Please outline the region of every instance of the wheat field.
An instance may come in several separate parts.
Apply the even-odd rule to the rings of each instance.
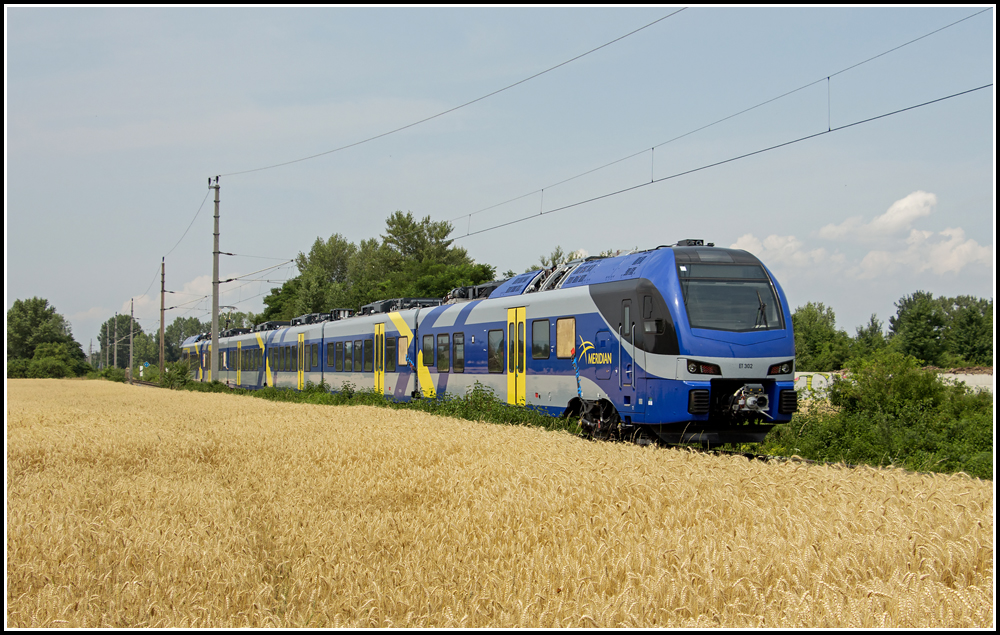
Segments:
[[[410,411],[275,403],[233,395],[178,392],[96,381],[7,380],[7,625],[13,627],[263,627],[268,626],[409,627],[993,627],[993,484],[965,477],[745,460],[660,448],[584,441],[565,433],[455,420]]]

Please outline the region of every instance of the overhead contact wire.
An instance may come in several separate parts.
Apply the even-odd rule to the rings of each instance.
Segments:
[[[502,228],[538,217],[614,196],[654,184],[725,164],[828,134],[932,104],[987,88],[992,87],[992,83],[879,115],[833,128],[768,147],[688,170],[671,175],[618,190],[549,210],[538,214],[534,214],[460,236],[456,237],[455,240]]]
[[[452,218],[451,222],[478,214],[541,192],[544,188],[552,188],[643,154],[656,148],[669,144],[696,133],[796,93],[825,81],[829,83],[830,78],[846,72],[892,52],[898,50],[916,42],[993,9],[989,7],[899,45],[840,70],[769,99],[655,145],[649,149],[644,149],[560,181],[493,205]]]
[[[487,94],[436,114],[389,131],[327,151],[296,159],[263,167],[223,174],[218,176],[234,176],[271,169],[309,160],[344,150],[390,135],[413,127],[466,107],[510,89],[557,69],[637,33],[673,16],[682,11],[687,7],[682,8],[617,38],[554,66]]]

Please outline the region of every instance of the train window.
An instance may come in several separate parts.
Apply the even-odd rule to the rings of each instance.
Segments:
[[[550,321],[546,319],[544,320],[536,320],[532,322],[532,359],[548,359],[550,356]]]
[[[373,372],[374,368],[374,344],[372,339],[366,339],[363,344],[364,356],[364,372]]]
[[[507,366],[507,372],[510,373],[514,372],[515,358],[515,348],[516,342],[515,337],[515,323],[508,323],[508,343]]]
[[[517,347],[517,372],[524,373],[525,367],[525,326],[524,322],[518,322],[517,329],[518,340]]]
[[[576,337],[575,328],[575,318],[563,318],[557,320],[556,328],[557,350],[557,358],[568,359],[573,357]]]
[[[396,338],[392,337],[387,337],[385,340],[385,365],[384,372],[396,372]]]
[[[434,343],[434,339],[432,335],[427,335],[423,337],[422,354],[422,362],[425,367],[429,367],[433,366],[434,358],[434,353],[433,349]]]
[[[437,336],[437,368],[438,372],[448,372],[450,367],[450,338],[448,334],[441,334]]]
[[[290,370],[296,372],[299,370],[299,346],[289,346],[288,349],[288,356],[291,361],[291,366]]]
[[[408,337],[403,336],[398,339],[398,356],[399,354],[398,362],[401,367],[405,367],[409,364],[407,363],[408,349]]]
[[[344,349],[343,370],[347,372],[352,372],[353,368],[353,341],[347,341],[343,343]]]
[[[362,362],[363,344],[363,340],[354,340],[354,349],[355,351],[353,367],[354,372],[362,372]]]
[[[490,330],[488,333],[488,371],[491,373],[501,373],[504,369],[504,334],[502,330]]]
[[[331,342],[327,344],[326,351],[326,366],[331,368],[334,366],[335,356],[335,344]]]
[[[687,264],[679,267],[678,274],[691,328],[697,328],[740,332],[761,329],[784,329],[782,311],[771,282],[761,265],[713,264]]]
[[[631,341],[631,319],[630,314],[631,304],[631,300],[623,300],[622,305],[622,312],[621,335],[624,340]]]
[[[453,337],[454,354],[453,359],[453,370],[457,373],[464,373],[464,333],[455,333]]]
[[[319,368],[319,361],[318,344],[315,343],[311,345],[311,353],[312,361],[311,368]]]
[[[653,304],[651,296],[645,295],[647,296],[643,296],[643,319],[648,319],[652,318],[653,310]]]

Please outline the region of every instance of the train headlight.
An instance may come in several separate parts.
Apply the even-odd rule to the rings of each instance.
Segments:
[[[768,371],[768,375],[788,374],[792,372],[794,368],[794,360],[789,360],[781,363],[771,365]]]
[[[721,375],[721,370],[718,365],[692,360],[687,360],[687,369],[690,374],[698,374]]]

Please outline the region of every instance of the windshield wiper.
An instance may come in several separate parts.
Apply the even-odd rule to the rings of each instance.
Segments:
[[[768,327],[766,313],[767,306],[762,299],[758,290],[756,291],[759,303],[759,307],[757,312],[757,316],[755,320],[755,329],[760,327],[763,322],[763,328],[767,329]]]

